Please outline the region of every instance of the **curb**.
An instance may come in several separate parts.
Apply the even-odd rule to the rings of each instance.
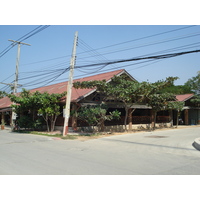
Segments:
[[[193,144],[196,149],[200,151],[200,138],[197,138],[195,139]]]

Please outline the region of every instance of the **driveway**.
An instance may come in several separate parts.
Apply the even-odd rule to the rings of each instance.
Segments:
[[[143,132],[113,136],[96,139],[91,139],[86,141],[74,140],[57,140],[50,137],[26,134],[10,133],[8,130],[0,131],[0,174],[35,175],[55,174],[66,175],[71,175],[75,174],[80,175],[146,175],[166,174],[171,175],[177,174],[186,175],[200,175],[200,151],[196,150],[193,146],[194,139],[200,137],[200,127],[190,127],[182,129],[171,129],[163,131],[147,132]]]

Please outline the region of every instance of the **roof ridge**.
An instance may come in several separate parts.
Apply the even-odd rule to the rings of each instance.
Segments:
[[[73,80],[74,82],[82,79],[87,78],[93,77],[105,74],[113,73],[119,71],[120,74],[122,71],[125,71],[125,69],[121,69],[119,70],[111,71],[98,74],[92,75],[93,76],[88,76],[76,79]],[[36,88],[30,89],[30,91],[40,89],[40,88],[51,87],[55,85],[61,84],[68,83],[68,81],[65,81],[57,83],[50,85],[44,86]]]

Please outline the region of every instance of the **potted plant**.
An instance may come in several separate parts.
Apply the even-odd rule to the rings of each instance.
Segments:
[[[1,130],[4,130],[5,127],[5,123],[3,118],[1,121]]]

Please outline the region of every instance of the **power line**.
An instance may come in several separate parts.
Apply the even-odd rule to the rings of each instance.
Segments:
[[[169,38],[164,40],[160,40],[152,42],[139,45],[135,46],[122,48],[117,50],[108,51],[100,54],[103,55],[104,55],[116,53],[124,51],[136,49],[140,48],[147,47],[154,45],[160,44],[168,42],[170,42],[178,40],[186,39],[191,37],[195,37],[200,35],[200,32],[196,32],[195,34],[194,32],[192,36],[191,34],[181,35],[184,37],[179,37],[181,36],[177,37]],[[88,57],[81,57],[84,58],[90,58],[90,56],[86,56]]]
[[[101,63],[96,63],[88,65],[81,66],[77,66],[76,68],[89,67],[97,66],[102,65],[109,65],[118,63],[122,63],[126,62],[135,61],[147,59],[161,59],[170,58],[178,56],[187,54],[196,53],[200,52],[200,50],[196,50],[192,51],[182,52],[178,53],[166,54],[156,56],[140,57],[133,58],[129,59],[125,59],[113,61]]]
[[[190,25],[192,26],[188,26],[184,27],[171,30],[155,34],[146,36],[144,37],[138,38],[131,40],[126,41],[115,44],[110,45],[94,49],[90,49],[86,51],[78,53],[76,54],[79,55],[87,53],[98,50],[107,48],[120,45],[127,43],[133,42],[149,38],[157,36],[162,35],[169,33],[178,31],[191,28],[195,27],[197,25]],[[70,55],[66,55],[68,56],[62,56],[54,58],[38,61],[36,61],[31,63],[23,64],[25,65],[29,65],[36,64],[40,63],[54,60],[63,58],[72,56]],[[79,40],[81,40],[80,37]]]
[[[136,65],[149,62],[155,61],[160,61],[163,59],[175,57],[188,54],[200,52],[200,50],[196,50],[194,51],[190,51],[182,52],[167,54],[157,55],[145,57],[139,57],[128,59],[114,61],[99,63],[95,63],[90,65],[76,66],[75,69],[81,69],[87,67],[102,66],[101,69],[102,69],[112,64],[122,63],[136,61],[140,61],[142,62],[131,64],[130,66]],[[50,78],[50,74],[47,74],[45,73],[40,76],[45,75],[42,79],[41,81],[41,78],[36,79],[38,80],[31,81],[28,83],[22,85],[25,86],[29,86],[38,85],[44,83],[46,85],[54,81],[59,77],[65,73],[70,69],[68,68],[67,68],[60,70],[59,74],[58,71],[59,70],[53,70],[50,72],[52,75]],[[34,76],[33,77],[27,77],[26,79],[34,78]],[[140,66],[142,67],[137,67],[139,68],[144,67],[144,66]],[[115,69],[119,68],[117,67],[113,68]],[[130,65],[126,65],[125,67],[129,66]],[[146,64],[145,66],[146,66],[150,64]],[[94,73],[90,73],[88,74],[92,74]],[[35,76],[35,77],[39,77],[37,76]],[[111,70],[110,68],[109,71]],[[38,82],[39,81],[41,82]]]
[[[194,27],[197,25],[193,25],[185,27],[184,27],[176,29],[175,29],[168,31],[163,32],[151,35],[139,38],[138,38],[131,40],[130,40],[123,42],[111,45],[110,45],[96,49],[97,50],[98,50],[110,47],[117,46],[123,44],[137,41],[153,37],[161,35],[168,33],[169,33],[185,29]]]
[[[16,40],[20,42],[21,42],[29,38],[42,31],[50,26],[50,25],[41,26],[41,25],[37,27],[28,33]],[[1,52],[0,53],[0,58],[12,49],[16,44],[17,43],[13,43],[11,44],[7,47]]]

